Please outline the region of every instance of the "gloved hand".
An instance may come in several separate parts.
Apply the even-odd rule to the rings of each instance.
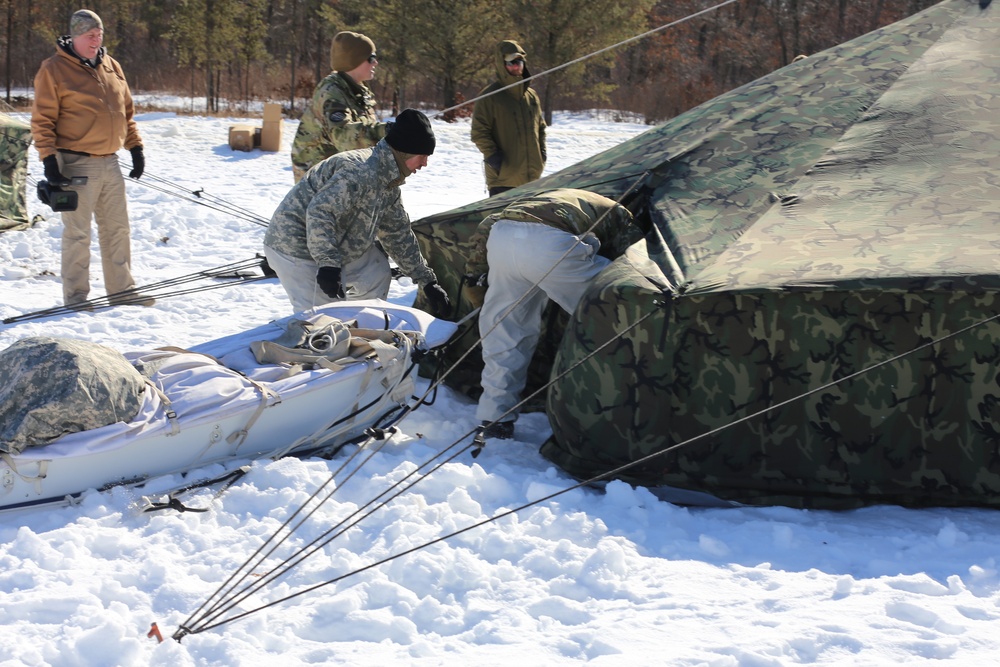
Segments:
[[[498,172],[500,171],[503,161],[504,156],[502,151],[496,151],[491,155],[484,160],[487,166]]]
[[[423,290],[429,302],[431,313],[434,317],[444,318],[450,316],[451,303],[447,293],[436,281],[424,285]]]
[[[141,145],[130,149],[133,167],[129,174],[130,178],[138,179],[143,175],[145,164],[143,148]]]
[[[545,147],[541,147],[540,151],[541,157],[543,162],[547,162],[547,151]]]
[[[43,159],[44,171],[45,178],[51,186],[62,187],[70,185],[70,180],[62,175],[59,169],[57,157],[53,154]]]
[[[468,274],[464,277],[465,283],[471,286],[484,287],[482,288],[488,287],[488,273],[483,273],[481,274]]]
[[[471,309],[479,308],[483,305],[488,284],[487,277],[487,273],[481,274],[468,274],[464,276],[463,284],[461,295]]]
[[[329,297],[333,299],[345,299],[346,295],[341,280],[341,268],[335,267],[321,266],[317,273],[317,283],[321,290]]]

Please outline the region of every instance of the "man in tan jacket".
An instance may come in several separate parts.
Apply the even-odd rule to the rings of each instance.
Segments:
[[[78,209],[62,212],[62,274],[64,305],[73,306],[87,301],[90,288],[89,279],[91,220],[96,219],[106,290],[113,303],[135,303],[151,306],[155,300],[127,293],[136,286],[131,273],[130,232],[124,181],[116,154],[123,146],[131,152],[133,168],[128,176],[138,179],[145,169],[142,142],[133,117],[133,102],[122,68],[103,48],[103,24],[99,16],[90,10],[80,10],[71,15],[70,34],[58,38],[56,53],[43,62],[34,80],[35,95],[31,121],[33,139],[50,185],[78,192]],[[70,185],[70,179],[79,176],[87,177],[86,185]]]

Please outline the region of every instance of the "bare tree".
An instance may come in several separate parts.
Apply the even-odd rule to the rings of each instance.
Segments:
[[[519,27],[535,73],[541,68],[548,69],[568,63],[644,31],[646,27],[645,18],[654,0],[511,0],[505,0],[505,9]],[[607,74],[617,55],[609,52],[578,65],[550,74],[541,89],[546,123],[551,124],[554,99],[561,87],[580,86],[587,85],[594,99],[603,99],[616,84],[600,74]]]

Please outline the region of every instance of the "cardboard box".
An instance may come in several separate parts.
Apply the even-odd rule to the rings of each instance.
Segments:
[[[266,151],[276,152],[281,150],[282,124],[281,120],[272,121],[264,120],[260,135],[260,149]]]
[[[281,121],[282,119],[282,108],[280,104],[274,103],[264,103],[263,120],[266,124],[268,122]]]
[[[229,132],[229,145],[232,150],[251,151],[254,146],[254,140],[255,128],[249,124],[230,125]]]

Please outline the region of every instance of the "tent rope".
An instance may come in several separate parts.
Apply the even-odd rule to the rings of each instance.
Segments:
[[[267,571],[261,571],[264,560],[270,555],[299,528],[378,452],[380,447],[368,450],[368,455],[352,470],[347,478],[334,485],[336,476],[366,447],[361,447],[330,476],[251,556],[200,608],[179,627],[173,638],[179,641],[188,634],[196,634],[241,618],[247,615],[364,571],[412,551],[408,550],[378,562],[367,565],[322,583],[269,602],[226,619],[218,620],[221,615],[231,610],[247,598],[286,574],[294,567],[408,491],[442,467],[470,449],[478,446],[474,440],[458,447],[479,429],[472,429],[458,438],[363,505],[355,510]],[[658,311],[651,311],[603,344],[548,383],[557,381]],[[455,533],[431,541],[422,546],[427,546],[490,521],[486,520]],[[306,513],[306,509],[330,484],[335,486]],[[537,390],[524,400],[530,400],[548,388],[549,384]],[[251,579],[250,583],[239,590],[235,590],[239,583]],[[300,513],[304,517],[294,526],[288,528]],[[246,572],[238,581],[234,581],[240,571]],[[215,605],[209,606],[209,601],[219,599]],[[234,597],[226,599],[226,593],[233,593]],[[279,539],[279,535],[287,529],[288,533]],[[273,542],[271,548],[265,552],[265,548]]]
[[[140,180],[128,178],[125,182],[139,185],[151,190],[157,191],[171,196],[227,214],[239,219],[261,226],[268,226],[270,220],[253,211],[233,204],[215,195],[208,194],[203,188],[192,190],[181,186],[175,181],[168,180],[146,171]],[[28,173],[26,181],[29,186],[37,186],[38,180]],[[126,175],[132,167],[119,160],[119,166]]]
[[[842,383],[850,381],[879,368],[1000,319],[997,314],[931,341],[837,379],[693,437],[576,483],[542,497],[507,510],[350,571],[221,620],[216,619],[263,586],[251,585],[240,591],[241,597],[231,603],[214,608],[206,617],[207,624],[198,626],[193,624],[196,614],[179,626],[173,637],[178,641],[188,634],[197,634],[243,618],[258,611],[274,606],[379,566],[548,501],[569,492],[613,477],[668,453],[690,445],[730,428]],[[343,520],[308,545],[312,550],[294,562],[290,558],[278,565],[288,565],[280,571],[273,570],[262,577],[264,585],[285,574],[295,565],[345,532],[452,460],[472,447],[475,443],[470,443],[433,467],[415,481],[391,496],[368,513],[346,526]],[[577,367],[653,315],[656,311],[650,311],[577,362],[528,397],[532,398],[571,372]],[[470,431],[430,459],[438,458],[474,432]],[[417,472],[413,471],[377,497],[381,497]],[[317,542],[337,528],[342,529],[316,546]],[[332,476],[327,483],[332,483]]]
[[[261,262],[260,256],[240,261],[142,286],[126,291],[93,298],[76,304],[51,307],[3,319],[3,324],[8,324],[87,310],[93,311],[121,305],[136,304],[149,297],[162,298],[195,293],[227,287],[237,281],[242,283],[257,282],[269,278],[262,275],[242,275],[243,271],[258,268]],[[164,292],[157,292],[159,290],[190,283],[207,279],[228,279],[227,282]]]
[[[359,471],[382,447],[367,447],[374,440],[372,436],[318,488],[261,547],[223,583],[175,633],[175,639],[219,625],[214,620],[286,573],[320,549],[369,517],[428,476],[470,449],[474,449],[474,457],[484,444],[482,437],[482,427],[476,427],[462,435],[449,445],[426,460],[415,469],[342,519],[267,572],[262,574],[260,568],[264,561]],[[414,397],[416,402],[407,406],[393,422],[397,423],[424,404],[425,400],[500,322],[489,329],[419,397]],[[656,311],[652,311],[569,368],[561,375],[523,399],[505,413],[500,419],[512,413],[544,391],[553,383],[651,316]],[[304,509],[319,496],[354,459],[363,449],[369,453],[338,484],[309,511]],[[501,322],[520,303],[562,262],[573,252],[570,247],[534,285],[500,316]],[[619,198],[617,203],[626,198],[647,179],[649,172],[644,172]],[[614,208],[609,208],[593,222],[584,234],[593,232]],[[192,629],[193,619],[203,612],[201,629]],[[249,577],[251,572],[255,575],[250,584],[238,590],[238,585]],[[304,512],[304,516],[295,526],[288,528],[298,515]],[[475,435],[471,442],[456,450],[459,445],[471,435]],[[215,598],[219,603],[206,609]],[[277,537],[284,530],[288,531],[284,538]],[[573,247],[582,243],[579,238]],[[246,573],[237,579],[241,570]],[[415,475],[416,480],[407,483]]]
[[[572,60],[553,67],[531,76],[468,100],[463,101],[440,112],[442,115],[473,103],[477,101],[531,81],[538,78],[569,67],[625,45],[645,38],[703,15],[712,12],[739,1],[740,0],[725,0],[725,1],[666,24],[660,26]]]
[[[231,203],[215,195],[209,194],[202,188],[191,190],[181,186],[175,181],[167,179],[145,171],[142,179],[127,179],[127,182],[138,184],[148,189],[164,193],[195,204],[204,206],[250,223],[266,227],[270,220],[249,209]],[[119,160],[119,165],[124,174],[132,168]]]

